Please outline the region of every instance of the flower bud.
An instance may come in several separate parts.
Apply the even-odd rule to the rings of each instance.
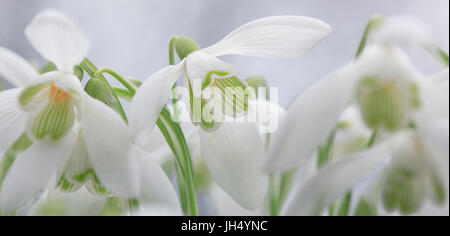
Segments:
[[[200,48],[196,42],[191,38],[186,36],[177,36],[175,40],[175,45],[174,43],[175,49],[180,59],[182,60],[188,56],[190,54],[200,49]]]
[[[92,77],[88,82],[85,87],[85,91],[92,97],[103,102],[119,114],[121,114],[122,110],[121,106],[117,97],[111,87],[104,79],[96,77]]]

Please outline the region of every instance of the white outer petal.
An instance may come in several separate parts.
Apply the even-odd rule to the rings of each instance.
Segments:
[[[39,192],[44,190],[51,178],[55,175],[57,170],[65,165],[70,155],[77,136],[76,126],[69,135],[57,142],[39,142],[34,144],[24,152],[18,155],[13,165],[9,171],[5,179],[1,190],[0,197],[1,209],[8,213],[13,212],[24,206],[29,201]]]
[[[425,127],[429,123],[434,120],[445,119],[449,119],[449,73],[448,69],[447,69],[429,78],[425,78],[419,81],[420,94],[421,104],[420,111],[416,115],[415,120],[418,125]]]
[[[389,44],[397,45],[416,46],[423,47],[427,49],[432,49],[438,45],[435,37],[428,29],[425,23],[418,19],[413,17],[405,16],[394,16],[396,17],[387,18],[378,29],[373,32],[372,38],[376,41]]]
[[[148,145],[148,141],[145,137],[152,132],[158,118],[164,105],[167,101],[171,92],[172,87],[181,75],[185,66],[184,61],[175,66],[169,66],[164,68],[150,76],[142,85],[137,92],[131,104],[130,119],[130,127],[131,133],[137,144],[144,148]]]
[[[59,70],[68,73],[72,73],[75,66],[81,62],[87,55],[90,48],[90,42],[84,34],[72,20],[57,10],[45,10],[36,16],[26,29],[25,32],[28,39],[35,49],[46,59],[53,62]]]
[[[306,54],[319,43],[327,37],[332,32],[331,27],[327,24],[314,18],[299,16],[274,16],[257,20],[246,24],[236,29],[215,45],[201,50],[214,56],[220,56],[230,54],[271,58],[289,58],[302,56]]]
[[[262,173],[261,166],[262,156],[264,152],[264,145],[259,135],[257,123],[247,122],[232,122],[230,123],[222,123],[218,130],[211,133],[200,131],[200,138],[203,157],[212,176],[216,183],[236,201],[243,207],[249,209],[255,209],[262,204],[267,190],[268,180],[268,176]]]
[[[237,69],[233,65],[218,59],[215,57],[205,53],[199,51],[192,53],[187,57],[186,62],[186,70],[188,78],[192,81],[195,80],[199,80],[203,82],[209,72],[214,71],[226,72],[228,73],[227,77],[237,75],[238,73]],[[217,78],[221,78],[218,75]]]
[[[132,141],[126,125],[120,116],[110,108],[103,103],[85,94],[84,97],[84,108],[81,123],[82,130],[81,130],[90,159],[92,165],[102,184],[109,190],[122,197],[135,196],[139,189],[138,167],[134,156],[129,155]]]
[[[288,197],[282,211],[282,215],[297,215],[301,216],[310,215],[320,215],[331,204],[337,200],[362,181],[378,168],[386,156],[385,154],[388,150],[388,144],[384,143],[375,147],[368,151],[357,153],[347,157],[341,157],[338,161],[323,168],[312,178],[305,182],[298,184]]]
[[[265,159],[264,164],[265,169],[270,172],[282,170],[286,170],[302,163],[308,158],[331,133],[333,129],[337,124],[339,118],[342,112],[351,100],[356,80],[352,67],[348,66],[327,78],[318,82],[300,95],[288,110],[287,116],[281,125],[279,129],[272,138],[269,154]]]
[[[375,44],[367,47],[361,56],[355,63],[356,73],[361,78],[370,77],[375,78],[378,80],[386,80],[391,81],[395,79],[397,83],[403,82],[408,86],[412,82],[416,83],[421,80],[426,79],[424,76],[411,61],[405,53],[398,47],[389,45]]]
[[[223,189],[218,186],[214,184],[210,189],[209,195],[211,200],[215,215],[220,216],[259,216],[264,215],[263,206],[254,210],[248,210],[242,207],[229,196]]]
[[[20,136],[24,133],[25,129],[26,120],[25,115],[18,103],[18,98],[22,90],[23,89],[11,89],[1,92],[0,93],[0,153],[6,151],[9,147],[15,143]]]
[[[182,216],[182,211],[178,197],[173,185],[159,164],[150,156],[138,147],[133,147],[132,151],[138,161],[140,169],[141,187],[140,186],[141,191],[137,198],[140,204],[140,211],[136,214],[147,216],[152,215],[154,216],[163,215],[172,216],[170,215]]]
[[[24,87],[31,80],[36,78],[40,75],[35,68],[30,65],[26,60],[13,52],[5,48],[0,47],[0,77],[3,78],[14,86],[17,87]]]

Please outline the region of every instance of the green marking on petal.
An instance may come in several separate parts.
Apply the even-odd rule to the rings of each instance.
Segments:
[[[9,170],[13,164],[16,158],[16,154],[12,152],[6,151],[8,152],[4,153],[2,158],[0,158],[0,188]]]
[[[391,211],[399,210],[402,214],[407,215],[412,214],[418,210],[422,204],[424,200],[425,196],[425,187],[423,182],[421,178],[414,171],[404,168],[398,168],[391,171],[387,178],[386,183],[383,190],[383,205],[387,211]]]
[[[58,182],[56,187],[60,189],[63,192],[69,193],[73,192],[74,188],[75,188],[75,184],[71,183],[65,176],[65,174],[63,174]]]
[[[48,86],[48,84],[41,84],[39,85],[33,86],[25,88],[25,89],[21,94],[19,97],[19,102],[21,106],[25,106],[29,104],[38,93]]]
[[[83,183],[87,181],[89,177],[91,177],[94,183],[98,184],[100,185],[101,183],[99,179],[96,174],[94,169],[91,168],[75,176],[73,176],[73,178],[74,180],[80,183]]]
[[[54,141],[58,140],[64,136],[67,132],[73,125],[75,120],[75,116],[74,105],[72,100],[68,98],[57,101],[50,101],[49,103],[34,120],[32,126],[32,133],[37,140],[42,140],[48,137]]]
[[[106,199],[106,201],[105,205],[100,215],[101,216],[119,216],[127,210],[127,201],[124,199],[116,197],[110,197]]]
[[[214,110],[213,103],[207,100],[203,99],[202,98],[201,103],[202,111],[201,122],[200,124],[203,129],[203,130],[207,131],[209,130],[210,131],[214,130],[216,122],[215,123],[214,116]]]
[[[364,197],[362,197],[359,202],[355,212],[354,215],[357,216],[377,216],[377,213],[376,206],[372,206],[368,201],[366,201]]]
[[[226,114],[232,116],[242,114],[248,111],[248,99],[252,96],[248,92],[248,90],[246,90],[247,86],[242,83],[238,77],[232,77],[217,79],[213,82],[213,86],[217,88],[216,90],[221,97],[222,95],[222,100],[225,106],[225,112],[229,111],[231,110],[233,114]]]
[[[373,129],[381,127],[389,131],[394,131],[403,127],[407,120],[406,113],[409,104],[405,102],[405,96],[408,96],[401,92],[395,83],[389,82],[380,83],[374,78],[370,78],[363,79],[359,87],[358,94],[359,102],[361,109],[362,115],[366,124]]]
[[[106,196],[110,194],[105,187],[100,184],[97,184],[92,181],[87,186],[88,191],[95,195],[102,196]]]

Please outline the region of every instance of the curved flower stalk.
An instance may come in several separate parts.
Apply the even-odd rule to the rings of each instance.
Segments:
[[[446,181],[448,184],[448,170],[440,170],[441,162],[448,158],[448,115],[448,70],[435,78],[428,78],[417,71],[409,60],[395,44],[402,41],[391,40],[380,43],[376,42],[367,48],[357,60],[329,78],[321,81],[301,94],[288,112],[288,119],[295,119],[298,124],[282,127],[279,136],[275,137],[275,144],[266,163],[266,168],[272,171],[303,163],[326,139],[337,124],[336,120],[347,106],[353,102],[357,105],[366,126],[377,131],[380,141],[373,148],[352,154],[348,157],[323,168],[318,174],[309,181],[297,186],[283,212],[289,215],[320,214],[329,206],[358,184],[384,162],[385,157],[392,157],[387,169],[387,178],[383,184],[382,191],[383,206],[389,211],[399,210],[403,214],[415,213],[429,197],[436,205],[446,202]],[[416,45],[423,46],[425,36],[418,38]],[[427,130],[433,129],[434,142],[426,141],[431,138]],[[288,121],[287,124],[295,124]]]
[[[172,88],[180,76],[185,75],[185,84],[191,91],[195,91],[191,86],[200,85],[200,94],[194,93],[189,97],[191,102],[202,101],[203,91],[207,90],[215,92],[223,91],[227,84],[231,87],[239,87],[244,89],[248,86],[237,76],[237,68],[215,57],[232,54],[249,56],[279,58],[290,58],[304,55],[327,36],[331,30],[327,24],[311,18],[294,16],[282,16],[265,18],[251,22],[235,30],[218,43],[202,50],[191,40],[180,38],[181,46],[176,49],[183,61],[177,65],[166,67],[152,75],[141,87],[136,94],[131,107],[130,123],[131,131],[137,138],[152,131],[161,109],[168,99]],[[204,158],[214,180],[235,200],[245,208],[253,209],[258,207],[263,201],[267,187],[267,176],[260,171],[260,161],[265,147],[258,134],[258,126],[251,122],[235,122],[223,123],[219,126],[214,121],[204,122],[204,116],[191,106],[191,112],[194,121],[203,128],[200,135]],[[232,107],[233,111],[250,109],[244,101],[241,107]],[[138,138],[138,143],[146,140]],[[201,120],[197,120],[195,116],[200,116]]]
[[[62,190],[68,192],[75,191],[85,184],[94,194],[106,194],[110,191],[121,196],[136,196],[138,179],[137,172],[137,164],[132,158],[128,158],[131,141],[126,125],[116,113],[104,104],[85,93],[79,80],[74,74],[74,67],[81,62],[88,52],[90,45],[86,37],[72,21],[62,14],[53,10],[48,10],[39,14],[26,29],[26,34],[30,42],[43,57],[53,62],[57,66],[57,71],[46,73],[36,78],[32,76],[24,89],[13,89],[1,93],[2,98],[1,115],[2,123],[1,130],[7,130],[3,125],[16,124],[14,132],[27,134],[34,143],[30,148],[20,154],[8,173],[2,187],[0,197],[2,209],[7,212],[16,210],[24,205],[37,193],[43,190],[54,174],[58,176],[57,186]],[[1,138],[7,144],[12,143],[18,138],[2,131]],[[10,61],[14,66],[24,65]],[[7,67],[11,71],[15,71],[15,67]]]

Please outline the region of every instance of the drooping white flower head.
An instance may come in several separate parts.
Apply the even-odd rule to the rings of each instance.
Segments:
[[[364,122],[368,127],[379,131],[382,141],[368,150],[338,157],[339,161],[329,164],[307,181],[297,184],[284,208],[284,215],[299,215],[322,214],[327,207],[334,203],[360,183],[390,158],[391,162],[387,167],[388,179],[383,183],[382,198],[386,209],[390,211],[399,211],[405,215],[416,211],[430,198],[434,203],[442,204],[448,191],[448,168],[442,170],[441,166],[449,166],[441,163],[448,159],[448,69],[430,78],[419,72],[400,49],[394,44],[402,41],[394,41],[373,42],[357,60],[326,79],[319,82],[301,94],[289,110],[287,121],[275,137],[270,156],[266,159],[266,169],[273,171],[286,169],[304,162],[325,141],[337,124],[338,118],[349,105],[356,104]],[[414,44],[423,47],[423,36]]]
[[[1,148],[8,148],[21,134],[26,133],[34,143],[29,149],[19,155],[16,161],[8,173],[1,190],[0,201],[3,211],[13,211],[23,206],[37,193],[43,190],[53,176],[57,176],[57,187],[66,192],[75,191],[85,184],[95,194],[108,194],[110,191],[121,196],[135,196],[138,184],[137,165],[133,158],[129,157],[131,139],[126,125],[118,114],[101,102],[91,97],[84,91],[80,82],[73,72],[75,66],[81,62],[88,52],[90,43],[75,23],[58,11],[46,10],[36,16],[26,30],[27,38],[41,55],[55,64],[58,70],[35,77],[37,73],[31,71],[26,63],[9,52],[9,59],[2,56],[1,71],[10,71],[6,76],[16,81],[15,85],[26,87],[10,90],[0,93],[1,98],[0,111]],[[19,67],[25,68],[28,73],[18,73]]]
[[[231,54],[271,58],[287,58],[298,57],[306,54],[317,44],[329,35],[331,28],[327,24],[312,18],[296,16],[279,16],[260,19],[249,23],[236,29],[219,42],[213,46],[190,53],[180,64],[166,67],[150,76],[138,91],[131,106],[130,123],[131,131],[136,138],[138,144],[145,146],[146,138],[139,138],[152,130],[163,106],[169,97],[171,89],[180,76],[184,75],[186,79],[184,84],[188,87],[196,82],[216,92],[220,92],[228,84],[233,87],[247,87],[237,76],[238,72],[234,66],[215,57]],[[203,156],[214,179],[232,198],[245,208],[254,209],[262,203],[267,189],[267,176],[260,171],[261,157],[264,152],[264,145],[258,133],[258,125],[253,122],[230,122],[215,126],[212,132],[200,130],[200,135],[203,152]],[[193,94],[190,99],[198,98],[202,95]],[[245,102],[244,109],[251,109]]]

